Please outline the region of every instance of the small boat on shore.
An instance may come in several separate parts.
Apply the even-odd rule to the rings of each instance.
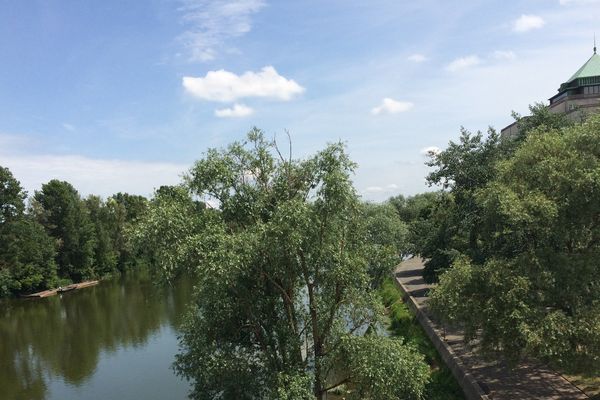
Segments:
[[[58,293],[62,293],[70,291],[84,288],[97,285],[100,282],[97,280],[91,280],[93,281],[88,281],[72,284],[66,286],[34,293],[26,295],[22,295],[22,297],[31,298],[42,298],[56,295]]]

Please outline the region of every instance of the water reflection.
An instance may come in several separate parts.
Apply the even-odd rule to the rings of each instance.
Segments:
[[[14,300],[0,303],[0,397],[8,399],[44,399],[48,397],[49,386],[52,381],[58,379],[71,386],[86,386],[94,375],[100,359],[121,350],[146,346],[148,340],[164,326],[177,327],[191,294],[191,284],[186,280],[179,280],[173,287],[160,291],[152,283],[147,274],[138,273],[134,276],[129,276],[102,283],[98,286],[46,299]]]

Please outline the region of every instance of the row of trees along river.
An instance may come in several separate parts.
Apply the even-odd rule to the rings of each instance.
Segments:
[[[574,121],[536,105],[527,119],[516,116],[521,134],[516,138],[503,138],[491,129],[487,134],[464,132],[441,153],[431,155],[429,183],[440,190],[407,198],[398,196],[382,204],[363,203],[352,184],[355,166],[340,143],[330,145],[313,156],[298,161],[255,128],[244,140],[220,150],[211,149],[190,170],[179,186],[159,188],[153,199],[118,194],[105,201],[93,196],[82,200],[70,184],[51,180],[24,205],[25,194],[7,169],[3,168],[0,185],[0,289],[5,296],[51,286],[64,279],[75,280],[111,274],[145,259],[161,282],[171,282],[183,274],[196,286],[181,328],[180,351],[175,360],[175,372],[192,383],[190,396],[195,399],[320,399],[335,392],[349,399],[431,398],[432,369],[422,351],[407,334],[388,335],[383,328],[390,304],[382,301],[380,288],[402,257],[416,253],[427,259],[426,278],[440,282],[431,295],[432,309],[450,323],[463,325],[469,338],[479,337],[482,351],[514,361],[532,355],[564,370],[596,376],[600,367],[600,143],[600,116]]]
[[[26,207],[27,195],[9,169],[0,166],[0,251],[0,297],[27,293],[93,278],[103,277],[125,270],[143,259],[143,255],[132,250],[126,238],[126,231],[146,210],[148,202],[145,197],[120,193],[113,195],[105,201],[93,194],[83,200],[74,187],[66,181],[51,180],[34,193]]]

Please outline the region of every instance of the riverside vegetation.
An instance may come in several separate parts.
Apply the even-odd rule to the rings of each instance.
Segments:
[[[254,128],[245,140],[221,150],[211,149],[191,169],[179,186],[159,188],[151,201],[126,195],[82,200],[70,184],[52,180],[25,205],[25,194],[6,168],[0,174],[0,287],[6,295],[48,286],[63,279],[83,279],[117,271],[140,259],[148,260],[166,282],[184,273],[195,281],[195,291],[183,328],[174,371],[192,382],[192,399],[320,399],[335,390],[349,399],[383,399],[462,398],[459,389],[386,280],[402,257],[415,253],[427,259],[426,278],[440,283],[430,296],[431,307],[446,322],[464,327],[468,339],[478,338],[484,353],[513,361],[532,356],[592,381],[600,366],[600,200],[600,116],[574,122],[539,105],[531,108],[532,117],[518,119],[521,135],[514,139],[502,138],[491,128],[487,135],[462,131],[459,141],[431,157],[429,182],[441,190],[406,198],[398,196],[382,204],[362,203],[350,180],[355,167],[341,144],[332,144],[311,157],[298,161]],[[391,323],[392,334],[386,334],[385,323]]]
[[[147,206],[145,197],[119,193],[103,201],[97,195],[82,199],[72,185],[65,181],[52,180],[42,186],[41,191],[36,191],[27,208],[25,202],[27,195],[18,181],[7,168],[0,166],[0,297],[33,292],[87,279],[101,277],[124,271],[141,260],[140,255],[132,250],[127,239],[127,230],[144,212]]]
[[[163,197],[152,205],[137,230],[137,240],[154,248],[166,279],[182,270],[196,276],[196,294],[182,335],[182,350],[175,363],[175,371],[193,382],[192,398],[199,399],[307,399],[322,398],[329,390],[349,388],[348,398],[367,399],[399,398],[422,399],[430,369],[416,347],[396,338],[378,334],[384,311],[376,289],[399,261],[407,229],[392,206],[362,203],[349,180],[355,165],[349,160],[341,144],[333,144],[308,159],[295,161],[289,153],[284,157],[274,142],[267,141],[259,130],[252,130],[244,142],[235,143],[223,150],[211,150],[191,170],[177,193]],[[218,207],[196,207],[193,196]]]
[[[552,114],[544,106],[531,107],[532,117],[518,119],[521,135],[514,139],[501,137],[492,129],[487,134],[462,132],[459,142],[451,142],[447,149],[432,157],[430,164],[435,170],[427,177],[431,185],[441,185],[442,191],[424,197],[391,199],[400,207],[415,207],[419,210],[410,227],[415,253],[426,258],[426,279],[440,282],[430,295],[430,306],[445,322],[463,327],[468,339],[478,338],[484,354],[493,357],[503,357],[513,362],[533,356],[563,371],[581,375],[575,379],[586,383],[588,394],[597,393],[600,373],[600,215],[600,115],[574,122],[561,114]]]

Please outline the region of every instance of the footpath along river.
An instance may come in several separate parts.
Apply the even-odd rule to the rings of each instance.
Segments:
[[[169,288],[161,290],[153,285],[148,274],[136,273],[100,283],[96,286],[41,299],[16,299],[0,302],[0,400],[71,399],[94,400],[118,399],[122,400],[185,399],[190,385],[176,376],[170,368],[177,350],[177,327],[180,323],[191,295],[192,283],[182,279]]]

